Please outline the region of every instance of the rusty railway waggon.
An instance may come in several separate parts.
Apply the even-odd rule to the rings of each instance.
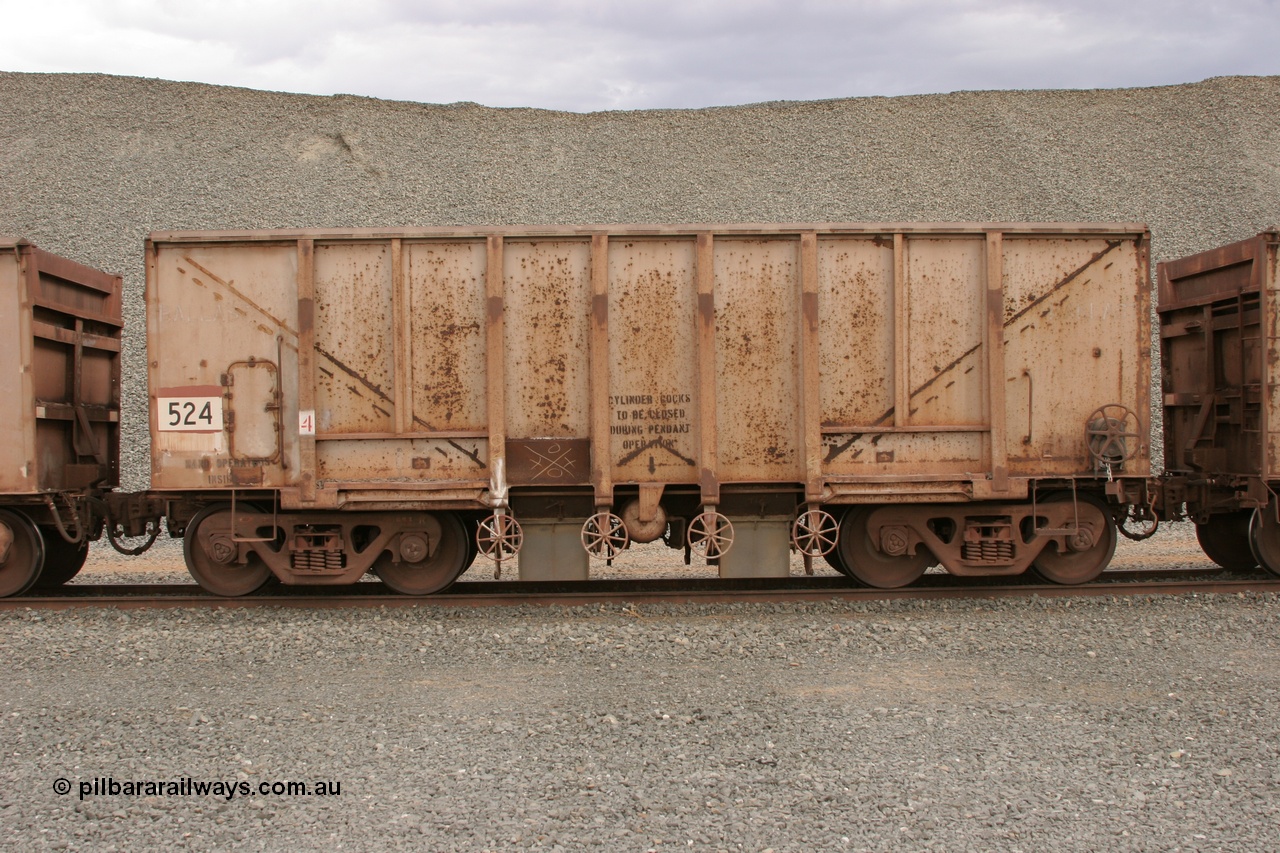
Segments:
[[[1226,568],[1247,568],[1260,564],[1271,573],[1280,574],[1280,449],[1280,358],[1277,353],[1280,300],[1280,233],[1272,229],[1245,240],[1157,266],[1158,302],[1162,345],[1166,471],[1163,500],[1171,506],[1184,501],[1206,555]]]
[[[0,429],[0,596],[19,594],[34,585],[57,585],[73,577],[84,564],[90,541],[100,536],[102,515],[93,504],[119,483],[120,352],[121,340],[121,279],[47,252],[23,240],[0,240]]]
[[[146,246],[152,488],[198,582],[219,594],[245,594],[276,576],[285,583],[347,584],[372,571],[399,592],[430,593],[451,583],[477,554],[516,562],[522,579],[586,579],[592,558],[612,559],[631,544],[662,541],[729,577],[786,575],[793,549],[876,587],[903,586],[937,563],[956,575],[1007,575],[1032,570],[1064,584],[1088,581],[1106,567],[1125,517],[1152,518],[1148,433],[1150,350],[1148,233],[1142,225],[803,224],[796,225],[199,232],[155,233]]]

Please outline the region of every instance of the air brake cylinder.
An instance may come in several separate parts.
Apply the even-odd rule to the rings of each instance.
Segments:
[[[644,519],[640,500],[636,499],[626,504],[622,512],[622,519],[631,540],[638,543],[647,543],[655,541],[664,535],[668,522],[667,514],[660,504],[656,504],[648,513],[649,517]]]

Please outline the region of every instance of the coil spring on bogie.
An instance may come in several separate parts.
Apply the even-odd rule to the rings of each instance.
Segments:
[[[343,551],[331,550],[309,550],[292,552],[292,566],[295,571],[318,573],[335,572],[344,569],[346,565],[346,555]]]
[[[966,525],[961,551],[963,561],[970,563],[993,565],[1008,564],[1013,562],[1015,549],[1012,521],[1006,517],[975,520]]]
[[[965,542],[962,547],[962,559],[967,562],[976,563],[1008,563],[1014,560],[1014,545],[1013,541],[984,539],[978,542]]]

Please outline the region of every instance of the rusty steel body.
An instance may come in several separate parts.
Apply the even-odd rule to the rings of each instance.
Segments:
[[[4,503],[28,505],[35,521],[45,522],[43,496],[53,493],[80,494],[116,487],[119,476],[120,357],[121,341],[121,278],[48,253],[24,241],[0,241],[0,365],[0,399],[0,494]]]
[[[44,251],[23,240],[0,240],[0,425],[0,597],[19,594],[36,585],[53,586],[69,580],[83,565],[90,543],[102,533],[103,497],[118,484],[119,472],[122,279]]]
[[[1213,515],[1266,506],[1280,479],[1280,362],[1274,342],[1280,334],[1280,261],[1277,250],[1280,232],[1272,230],[1243,241],[1158,265],[1158,311],[1160,316],[1163,366],[1166,491],[1166,503],[1185,501],[1187,514],[1201,523]]]
[[[1142,492],[1150,469],[1145,439],[1115,471],[1100,470],[1085,441],[1086,419],[1104,403],[1149,412],[1148,234],[1142,225],[822,224],[808,225],[509,228],[155,233],[146,246],[153,489],[172,495],[178,530],[197,505],[230,494],[270,501],[283,524],[350,511],[484,511],[510,506],[517,516],[584,519],[598,508],[630,509],[639,530],[665,511],[674,528],[705,506],[739,517],[792,516],[798,506],[895,505],[919,528],[930,506],[974,504],[974,512],[1025,517],[1038,490],[1084,488],[1123,504]],[[220,400],[221,420],[181,432],[165,429],[174,400]],[[972,573],[1021,571],[1034,554],[998,568],[976,567]],[[966,574],[957,543],[944,565]],[[1048,526],[1062,529],[1070,520],[1054,510]]]

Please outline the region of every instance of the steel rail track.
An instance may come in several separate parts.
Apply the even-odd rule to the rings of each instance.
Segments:
[[[55,610],[92,607],[134,609],[159,608],[277,607],[314,608],[437,606],[450,607],[509,606],[525,604],[569,606],[599,604],[838,601],[977,599],[1023,597],[1122,596],[1280,592],[1280,578],[1220,570],[1149,570],[1109,572],[1096,582],[1075,586],[1048,584],[1029,577],[975,579],[933,574],[910,586],[891,590],[852,586],[845,578],[821,577],[734,580],[710,579],[556,582],[458,582],[444,592],[427,596],[407,596],[392,592],[380,582],[366,582],[344,587],[274,586],[251,596],[228,598],[213,595],[192,584],[72,585],[51,591],[0,600],[0,610]]]

